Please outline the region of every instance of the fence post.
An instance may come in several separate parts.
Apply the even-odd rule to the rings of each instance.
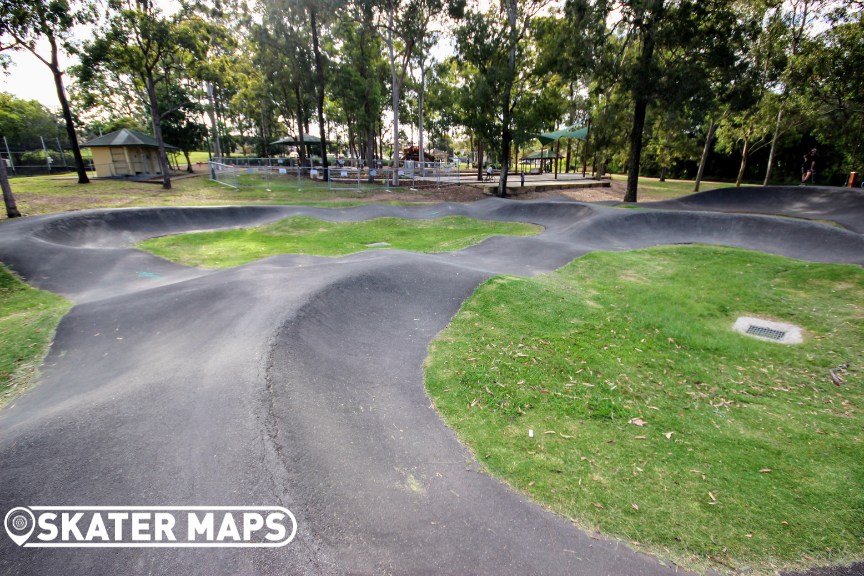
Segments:
[[[45,154],[48,173],[50,174],[51,172],[51,160],[49,154],[48,156],[47,148],[45,144],[44,138],[40,135],[40,139],[42,144],[43,149],[43,153]]]
[[[16,172],[15,169],[14,160],[11,154],[9,147],[7,138],[4,136],[3,138],[7,153],[9,160],[9,165],[11,169],[13,174],[17,173]]]

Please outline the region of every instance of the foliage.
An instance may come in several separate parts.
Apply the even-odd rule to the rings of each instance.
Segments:
[[[56,117],[36,100],[23,100],[5,92],[0,92],[0,137],[5,136],[10,143],[15,144],[22,143],[29,146],[35,146],[40,144],[40,137],[55,137],[61,129]]]

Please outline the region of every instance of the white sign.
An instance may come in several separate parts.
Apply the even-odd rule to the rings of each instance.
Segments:
[[[285,168],[279,168],[279,173],[282,174],[287,174],[287,169]]]
[[[32,548],[148,548],[167,547],[180,548],[203,547],[283,547],[293,540],[297,531],[297,521],[287,508],[274,506],[31,506],[13,508],[7,512],[4,523],[8,537],[18,546]]]
[[[318,175],[318,170],[313,169],[311,170],[310,171],[310,176],[314,177]]]
[[[345,170],[341,171],[340,175],[342,176],[340,177],[347,177],[347,171],[343,171]]]

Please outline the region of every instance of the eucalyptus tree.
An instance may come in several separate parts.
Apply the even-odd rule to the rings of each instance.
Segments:
[[[864,145],[861,135],[864,130],[864,84],[860,79],[860,64],[864,59],[864,13],[861,2],[847,2],[830,16],[828,28],[817,37],[805,38],[802,42],[799,61],[793,79],[806,103],[815,134],[825,141],[831,141],[835,148],[841,151],[845,171],[864,172]]]
[[[745,56],[746,65],[737,79],[734,99],[717,131],[717,147],[727,153],[737,151],[741,157],[736,183],[739,187],[743,182],[750,158],[756,152],[769,146],[776,140],[774,119],[783,105],[782,75],[787,66],[788,58],[785,45],[789,40],[788,22],[784,19],[783,4],[753,3],[747,8],[750,12],[750,20],[759,24],[752,33],[750,47]]]
[[[311,47],[312,62],[317,110],[317,120],[321,145],[321,160],[325,175],[327,177],[329,164],[326,151],[327,135],[327,125],[325,121],[325,106],[326,92],[330,74],[328,56],[325,52],[324,46],[331,27],[345,3],[334,0],[261,0],[270,18],[269,22],[272,23],[279,19],[289,28],[306,33],[304,45]]]
[[[794,97],[801,87],[795,85],[794,80],[799,77],[795,72],[802,43],[814,33],[815,25],[832,7],[837,5],[836,0],[788,0],[777,5],[777,9],[781,10],[785,25],[785,41],[782,45],[785,53],[785,64],[781,80],[782,86],[779,91],[780,99],[763,186],[768,185],[772,172],[778,142],[784,130],[784,117],[787,113],[787,109],[791,106],[793,118],[797,111],[795,105],[800,99]]]
[[[4,0],[0,5],[0,48],[16,50],[27,50],[48,68],[52,75],[67,134],[72,151],[80,184],[87,184],[89,180],[78,142],[73,119],[63,80],[64,72],[60,67],[59,58],[61,48],[68,53],[73,53],[77,50],[73,44],[72,31],[76,26],[90,24],[96,20],[96,6],[94,2],[86,0]],[[39,48],[39,40],[45,40],[48,45],[47,52]]]
[[[467,111],[466,122],[481,142],[500,146],[500,159],[502,166],[497,193],[501,197],[506,195],[511,148],[514,141],[513,121],[518,114],[517,107],[531,100],[530,94],[537,92],[545,81],[538,73],[536,48],[534,42],[534,20],[549,3],[545,0],[505,0],[497,9],[493,7],[486,12],[469,10],[464,16],[463,23],[456,31],[457,52],[468,74],[463,91],[463,108]],[[478,165],[478,177],[482,167]],[[493,111],[490,115],[490,103]]]
[[[341,110],[349,131],[349,146],[353,144],[365,160],[367,166],[373,166],[375,154],[375,140],[384,107],[388,68],[383,56],[383,42],[376,28],[374,7],[369,2],[355,2],[346,6],[342,16],[336,25],[335,32],[341,42],[341,48],[335,58],[332,96]]]
[[[700,99],[707,93],[709,72],[713,68],[726,65],[735,58],[734,45],[728,41],[733,38],[736,24],[734,0],[637,0],[614,2],[606,0],[568,0],[565,6],[566,22],[596,41],[579,43],[576,61],[584,60],[586,51],[590,54],[595,68],[598,62],[614,63],[612,67],[627,90],[632,101],[632,120],[629,135],[628,176],[625,202],[637,201],[638,179],[644,140],[645,125],[649,106],[661,102],[665,106],[679,107],[695,98]]]
[[[86,43],[78,71],[79,81],[86,88],[94,78],[109,77],[118,83],[114,89],[127,89],[145,103],[155,138],[159,146],[159,159],[164,189],[171,189],[171,179],[162,129],[162,118],[171,111],[160,105],[158,89],[159,84],[176,82],[178,77],[184,74],[181,69],[183,61],[182,52],[195,50],[196,44],[188,29],[179,26],[177,21],[164,15],[152,0],[109,0],[110,11],[107,19],[92,41]],[[121,96],[115,92],[114,97]]]
[[[391,73],[391,89],[393,120],[392,128],[394,156],[397,163],[400,150],[399,140],[400,104],[402,96],[402,90],[410,64],[417,54],[417,50],[422,49],[432,30],[433,23],[444,16],[457,20],[464,13],[465,0],[358,0],[374,7],[378,14],[378,28],[386,47]],[[398,186],[399,180],[398,169],[393,170],[393,184]]]
[[[265,0],[260,4],[263,13],[261,25],[251,27],[254,50],[254,62],[262,77],[262,96],[274,106],[286,123],[294,121],[299,142],[299,152],[301,165],[306,163],[305,135],[308,131],[309,119],[314,113],[317,101],[316,79],[308,72],[314,67],[313,54],[308,41],[310,34],[307,20],[293,17],[281,0]]]

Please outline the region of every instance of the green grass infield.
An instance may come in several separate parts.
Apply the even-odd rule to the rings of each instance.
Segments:
[[[777,569],[846,562],[864,557],[864,271],[860,267],[816,264],[736,249],[690,246],[657,248],[623,253],[592,253],[551,274],[529,279],[498,277],[480,287],[431,346],[426,368],[426,387],[439,412],[490,473],[586,529],[616,536],[690,568],[773,575]],[[805,342],[792,346],[756,340],[730,330],[740,314],[784,321],[804,327]]]

